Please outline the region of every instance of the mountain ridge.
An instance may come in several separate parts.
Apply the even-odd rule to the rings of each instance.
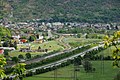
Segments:
[[[45,19],[45,20],[49,19],[55,21],[69,21],[92,22],[119,22],[120,20],[120,0],[9,0],[11,1],[10,3],[13,9],[13,16],[18,20],[23,20],[40,19]]]

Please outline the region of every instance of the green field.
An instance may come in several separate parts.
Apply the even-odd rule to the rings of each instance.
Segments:
[[[55,41],[49,41],[41,44],[35,43],[31,43],[31,47],[34,49],[38,49],[39,45],[41,48],[42,49],[49,49],[50,51],[53,50],[51,51],[56,50],[62,49],[60,50],[65,49],[61,46],[60,46],[58,42],[54,40]]]
[[[99,39],[89,39],[83,38],[79,38],[69,37],[71,38],[66,38],[65,37],[64,42],[69,43],[69,45],[73,47],[77,47],[81,45],[89,44],[95,42],[101,42],[103,40]]]
[[[36,48],[37,50],[40,45],[41,49],[48,49],[48,52],[56,51],[65,49],[63,47],[59,45],[57,41],[47,41],[49,42],[45,42],[41,44],[37,43],[30,43],[31,47],[31,49],[35,50]],[[23,48],[27,47],[23,44],[18,46],[18,50],[14,51],[9,53],[10,56],[19,56],[17,55],[21,54],[25,55],[27,53],[25,52],[21,52],[17,51],[21,48]],[[35,55],[40,55],[46,53],[44,52],[32,52],[30,53],[34,56]]]
[[[117,49],[113,46],[110,47],[104,50],[97,54],[98,55],[104,55],[105,57],[108,56],[112,56],[112,54],[113,50]],[[120,47],[120,45],[117,46]]]
[[[25,52],[13,51],[14,52],[9,52],[9,55],[12,57],[17,56],[21,54],[22,54],[24,57],[27,52]],[[45,53],[43,52],[29,52],[32,56],[39,55],[41,55]]]
[[[71,48],[75,47],[79,47],[78,46],[87,44],[95,42],[99,42],[102,40],[98,39],[87,39],[81,38],[67,37],[69,38],[65,38],[63,39],[64,43],[62,43],[58,41],[54,40],[52,41],[48,41],[41,44],[39,43],[30,43],[31,49],[34,50],[38,49],[39,45],[41,48],[42,49],[48,49],[48,52],[57,51],[64,50],[64,49],[66,45],[64,44],[68,43],[71,44],[69,45],[73,47]],[[24,44],[20,44],[22,45],[18,45],[18,50],[10,52],[9,55],[12,56],[18,56],[20,54],[24,55],[27,53],[25,52],[19,52],[20,47],[21,48],[25,48],[28,47]],[[44,52],[31,52],[32,56],[36,55],[40,55],[46,53]]]
[[[95,67],[96,71],[95,69],[95,72],[90,73],[86,73],[83,68],[84,67],[80,66],[80,71],[77,72],[78,78],[78,80],[113,80],[113,79],[119,70],[118,68],[113,68],[112,65],[112,61],[92,61],[93,67]],[[63,68],[58,69],[57,72],[57,77],[69,77],[73,76],[74,72],[72,71],[74,70],[73,65],[68,66]],[[54,71],[50,71],[52,72],[46,72],[48,73],[41,74],[26,78],[23,80],[54,80],[54,78],[42,78],[45,77],[54,77]],[[71,78],[57,78],[57,80],[74,80]]]
[[[77,38],[69,37],[71,38],[66,38],[65,41],[69,43],[72,42],[79,42],[83,43],[90,42],[88,43],[93,42],[98,42],[103,40],[99,39],[91,39],[81,38]]]

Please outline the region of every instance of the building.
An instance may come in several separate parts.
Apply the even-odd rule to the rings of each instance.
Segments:
[[[39,43],[43,43],[44,39],[43,40],[44,37],[43,36],[39,36],[39,39],[38,39],[34,42]]]
[[[25,43],[28,41],[25,39],[21,39],[20,42]]]
[[[15,50],[15,48],[13,47],[0,47],[1,50]]]
[[[26,48],[20,48],[20,52],[32,52],[32,49],[31,51],[30,47]]]
[[[4,53],[4,49],[2,48],[0,48],[0,54],[3,54]]]

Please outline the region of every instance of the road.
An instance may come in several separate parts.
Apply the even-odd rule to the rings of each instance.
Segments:
[[[79,46],[79,47],[71,49],[65,50],[61,52],[59,52],[46,56],[39,58],[27,61],[24,62],[27,64],[32,64],[30,63],[40,62],[42,60],[49,58],[51,58],[58,55],[63,54],[67,52],[71,52],[79,48],[83,47],[83,46]],[[85,45],[84,46],[86,46],[91,45],[89,44]]]
[[[85,51],[75,55],[68,57],[58,61],[48,64],[35,68],[27,70],[26,72],[29,71],[35,72],[37,69],[44,69],[52,67],[57,66],[63,63],[69,61],[67,60],[72,60],[76,57],[81,56],[83,57],[87,52],[97,49],[100,47],[103,47],[105,45],[101,44],[103,45],[96,46]],[[13,78],[16,76],[14,75],[15,76],[9,76]],[[70,51],[77,49],[77,48],[73,49]],[[78,47],[81,48],[83,46]],[[60,53],[59,53],[57,54],[62,54]],[[88,45],[90,45],[89,43]],[[48,58],[47,56],[46,58]],[[86,46],[87,46],[87,45],[86,44]],[[52,57],[52,56],[51,55],[51,57]],[[50,58],[50,57],[49,56],[49,58]]]
[[[103,47],[105,45],[101,45],[94,47],[87,50],[78,54],[74,55],[70,57],[68,57],[58,61],[52,63],[39,67],[28,70],[26,71],[36,71],[34,70],[39,69],[44,68],[44,69],[55,66],[60,65],[62,63],[68,61],[66,60],[71,60],[75,58],[75,57],[82,56],[83,57],[87,52],[100,48],[98,47]]]
[[[83,47],[84,46],[80,46],[72,49],[69,49],[59,52],[46,56],[41,57],[34,59],[26,61],[24,62],[27,64],[29,64],[39,62],[45,59],[54,57],[58,55],[63,54],[67,52],[71,52],[79,48]],[[8,68],[14,66],[12,65],[8,65],[10,66],[5,66],[5,68]],[[83,45],[85,46],[92,45],[90,44],[86,44],[88,45]]]
[[[71,47],[68,43],[66,43],[63,41],[64,37],[65,36],[61,36],[57,39],[55,40],[58,41],[60,45],[64,46],[64,50],[68,50],[72,48]]]

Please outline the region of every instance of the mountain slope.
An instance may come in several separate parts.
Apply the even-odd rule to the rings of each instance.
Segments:
[[[44,19],[54,19],[54,21],[70,21],[74,21],[74,20],[78,21],[99,22],[111,22],[109,21],[115,22],[120,21],[120,0],[11,0],[13,1],[9,0],[11,1],[10,4],[11,4],[13,8],[14,16],[15,17],[19,19],[25,20],[30,19],[39,19],[37,18]]]

